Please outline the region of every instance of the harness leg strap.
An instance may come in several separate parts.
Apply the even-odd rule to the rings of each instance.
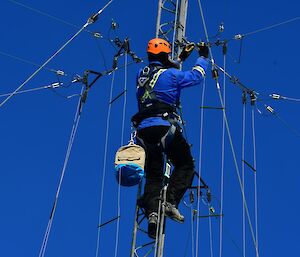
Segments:
[[[163,149],[163,151],[166,151],[169,144],[170,144],[174,137],[176,130],[176,126],[172,124],[171,125],[169,129],[166,134],[162,137],[160,143]]]

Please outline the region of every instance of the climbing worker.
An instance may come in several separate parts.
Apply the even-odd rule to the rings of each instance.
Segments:
[[[180,94],[182,89],[199,84],[204,80],[205,74],[208,64],[208,47],[204,44],[198,47],[199,56],[193,69],[188,71],[181,71],[177,62],[170,60],[171,47],[169,43],[163,39],[155,38],[148,42],[147,50],[149,65],[140,70],[137,77],[137,89],[138,113],[132,117],[132,121],[137,130],[137,143],[144,147],[146,154],[146,160],[145,169],[146,179],[143,196],[138,203],[145,211],[148,218],[148,236],[155,239],[158,219],[158,209],[160,193],[163,186],[164,176],[164,162],[163,153],[165,153],[167,158],[172,164],[174,168],[169,180],[169,184],[167,190],[167,202],[165,208],[165,215],[178,222],[184,222],[184,216],[178,211],[178,206],[188,187],[190,187],[194,176],[194,163],[189,146],[182,133],[180,116],[176,113],[179,106]],[[180,55],[179,62],[190,54],[187,51]]]

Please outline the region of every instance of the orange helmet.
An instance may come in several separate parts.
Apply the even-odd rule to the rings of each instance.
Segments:
[[[160,38],[153,38],[155,39],[151,39],[148,43],[147,52],[150,53],[154,54],[165,53],[169,54],[171,51],[171,47],[169,43],[165,40]]]

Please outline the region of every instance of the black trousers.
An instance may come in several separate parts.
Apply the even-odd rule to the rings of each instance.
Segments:
[[[141,202],[147,214],[158,211],[158,202],[161,190],[163,186],[164,172],[164,165],[163,150],[160,144],[160,140],[168,131],[169,127],[165,126],[153,126],[139,130],[137,135],[141,140],[137,142],[144,147],[146,152],[146,160],[145,167],[146,181],[144,189],[144,193]],[[180,131],[177,128],[174,137],[168,144],[165,151],[167,157],[171,162],[174,168],[170,178],[167,193],[167,201],[176,206],[179,204],[185,192],[192,182],[194,174],[194,163],[189,146]]]

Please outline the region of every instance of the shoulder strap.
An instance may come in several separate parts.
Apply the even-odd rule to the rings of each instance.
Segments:
[[[150,75],[150,69],[149,72],[146,78],[141,76],[139,79],[139,87],[144,87],[145,91],[143,95],[140,100],[143,102],[147,99],[156,100],[156,95],[153,89],[159,77],[163,72],[167,70],[168,69],[163,69],[163,68],[159,66],[160,67],[154,67],[154,68]],[[152,76],[153,74],[153,78]]]
[[[138,79],[138,83],[137,87],[139,88],[141,87],[145,87],[146,83],[148,83],[150,79],[150,69],[147,65],[142,71]]]

